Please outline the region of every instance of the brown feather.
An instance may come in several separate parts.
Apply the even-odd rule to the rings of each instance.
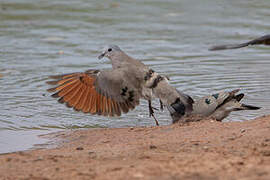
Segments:
[[[75,107],[75,109],[80,110],[82,109],[83,105],[84,105],[88,94],[87,93],[87,87],[84,85],[83,84],[81,95],[79,102]]]
[[[69,78],[67,79],[63,79],[62,81],[62,79],[54,81],[48,81],[45,83],[52,85],[59,85],[64,84],[72,80],[75,80],[77,78]]]
[[[46,81],[47,84],[52,85],[57,85],[58,81],[59,80],[55,81]]]
[[[49,92],[55,92],[57,87],[53,87],[55,88],[50,88],[46,90]]]
[[[92,91],[92,97],[90,107],[91,107],[90,110],[91,115],[92,114],[96,114],[97,112],[97,107],[96,109],[97,105],[96,107],[97,101],[97,95],[94,89],[92,89],[91,93]]]
[[[96,111],[98,115],[101,115],[102,110],[101,105],[102,103],[101,94],[100,94],[96,92],[97,95],[96,96],[97,101],[96,102]]]
[[[68,82],[64,84],[53,88],[47,89],[48,92],[51,92],[60,91],[66,87],[71,85],[72,84],[76,82],[77,81],[70,81],[72,82]]]
[[[77,80],[76,82],[71,84],[71,85],[65,87],[65,88],[58,92],[58,95],[61,97],[65,96],[73,92],[73,90],[77,90],[76,89],[80,84],[79,80],[78,82]]]
[[[74,87],[69,91],[63,95],[60,95],[64,97],[65,102],[68,102],[69,104],[72,102],[70,102],[73,97],[77,95],[75,94],[79,91],[81,84],[80,83],[75,87]],[[60,91],[59,95],[61,93]]]
[[[78,90],[75,94],[70,101],[70,105],[72,105],[72,107],[75,107],[79,102],[82,94],[83,84],[81,84],[78,88]]]
[[[59,92],[57,92],[53,94],[50,96],[56,98],[60,97],[59,94]]]
[[[133,109],[135,108],[134,104],[132,102],[126,101],[127,107],[132,110]]]
[[[74,92],[68,94],[68,95],[71,94],[70,98],[67,98],[66,100],[66,95],[64,98],[67,102],[69,105],[70,106],[74,107],[78,101],[78,99],[80,95],[82,84],[80,84],[75,90],[74,88]]]
[[[49,78],[54,79],[64,79],[72,77],[77,76],[82,73],[69,73],[67,74],[55,75],[49,76]]]
[[[79,80],[83,81],[81,82],[89,86],[94,86],[94,81],[95,83],[96,78],[88,76],[89,75],[86,75],[82,76],[83,77]]]
[[[117,116],[117,112],[115,103],[112,99],[111,101],[111,105],[112,109],[111,107],[112,111],[112,116]]]
[[[91,95],[92,97],[90,89],[91,91],[91,88],[89,87],[87,87],[86,94],[86,99],[85,97],[86,100],[82,107],[82,111],[85,113],[89,112],[91,105],[90,107],[91,101]]]
[[[109,104],[108,104],[109,102],[109,98],[106,97],[106,103],[105,101],[106,109],[106,116],[110,116]]]
[[[90,112],[91,114],[92,105],[93,107],[92,103],[94,99],[93,98],[93,87],[92,87],[90,88],[89,88],[88,92],[88,96],[87,101],[84,106],[84,108],[83,108],[85,112]]]
[[[116,112],[117,117],[118,116],[121,116],[121,109],[119,103],[118,103],[114,101],[114,108]]]
[[[108,114],[109,116],[113,116],[112,111],[111,99],[109,97],[107,100],[107,106]]]
[[[77,78],[69,78],[67,79],[60,80],[56,83],[60,86],[63,85],[71,81],[74,81],[75,80],[76,82]]]
[[[104,96],[102,96],[103,105],[102,106],[102,115],[107,116],[108,115],[107,102],[107,98]]]
[[[113,108],[115,108],[114,101],[111,99],[110,98],[111,103],[110,101],[111,109],[112,116],[115,116],[116,114],[116,110]]]
[[[58,99],[58,102],[62,104],[65,102],[63,97],[62,97]]]
[[[119,103],[121,108],[124,113],[127,113],[129,110],[127,104],[125,102],[121,102]]]

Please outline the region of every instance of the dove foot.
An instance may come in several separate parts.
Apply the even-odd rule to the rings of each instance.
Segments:
[[[160,102],[160,110],[163,111],[164,110],[164,106],[161,100],[159,100]]]
[[[154,110],[152,109],[154,109],[151,104],[151,103],[150,99],[148,102],[149,108],[149,117],[153,117],[157,126],[159,126],[159,122],[157,120],[154,115]]]

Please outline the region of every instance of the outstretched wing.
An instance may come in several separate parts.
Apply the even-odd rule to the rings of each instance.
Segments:
[[[247,43],[235,44],[219,45],[210,47],[209,49],[210,51],[221,50],[232,49],[236,49],[244,47],[251,45],[259,45],[261,44],[266,45],[270,45],[270,34],[268,35],[262,36],[256,39],[246,42]]]
[[[55,92],[51,97],[59,98],[58,102],[62,103],[66,103],[67,107],[72,107],[76,110],[86,113],[96,114],[106,116],[120,116],[122,112],[126,113],[130,110],[135,108],[139,103],[140,93],[138,92],[138,88],[136,88],[130,83],[126,74],[127,73],[125,69],[117,69],[113,70],[106,70],[102,71],[96,70],[89,70],[85,72],[79,73],[81,72],[52,76],[49,77],[56,80],[54,81],[49,81],[46,83],[57,86],[53,88],[47,90],[50,92]]]

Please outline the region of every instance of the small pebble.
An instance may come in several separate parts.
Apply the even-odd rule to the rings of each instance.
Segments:
[[[43,157],[39,156],[38,158],[33,161],[42,161],[43,159]]]
[[[135,127],[130,127],[130,130],[133,130],[134,128]]]
[[[265,150],[267,151],[263,151],[262,154],[264,156],[270,156],[270,150]]]
[[[81,147],[77,147],[76,150],[83,150],[85,148]]]
[[[208,150],[208,147],[207,146],[203,146],[204,151],[205,150]]]
[[[244,165],[244,162],[242,161],[237,162],[238,165]]]
[[[149,149],[150,148],[151,149],[155,149],[158,148],[154,145],[150,145]]]
[[[240,132],[243,133],[247,131],[245,129],[241,129]]]
[[[122,167],[116,167],[110,170],[114,171],[118,171],[122,169]]]

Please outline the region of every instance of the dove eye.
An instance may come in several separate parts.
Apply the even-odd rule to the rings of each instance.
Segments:
[[[111,52],[112,50],[112,48],[110,48],[109,47],[108,52]]]

